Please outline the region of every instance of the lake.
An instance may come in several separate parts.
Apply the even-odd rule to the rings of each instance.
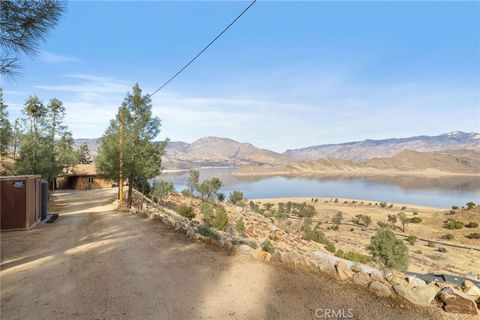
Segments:
[[[237,190],[242,191],[248,199],[263,198],[300,197],[348,198],[375,201],[395,202],[445,208],[449,208],[453,205],[461,206],[470,201],[479,202],[480,198],[480,177],[468,176],[451,176],[435,177],[407,176],[403,175],[395,176],[351,176],[347,175],[297,176],[235,176],[231,174],[235,168],[206,168],[200,170],[200,181],[214,177],[220,178],[224,185],[220,191],[227,195],[232,191]],[[188,171],[162,173],[158,178],[173,183],[178,191],[185,189],[188,176]]]

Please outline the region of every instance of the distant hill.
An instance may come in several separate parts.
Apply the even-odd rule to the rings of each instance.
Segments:
[[[335,159],[325,159],[301,161],[295,162],[282,167],[266,166],[248,167],[242,168],[236,171],[237,175],[303,174],[330,174],[334,173],[357,174],[464,174],[475,174],[480,175],[480,151],[469,149],[452,150],[428,152],[422,152],[405,150],[389,158],[377,158],[361,162],[355,162],[351,160]]]
[[[238,142],[232,139],[216,137],[205,137],[190,143],[178,141],[171,141],[167,147],[167,154],[164,159],[163,166],[167,169],[187,169],[199,167],[220,166],[253,166],[260,165],[281,166],[303,160],[335,159],[348,160],[355,162],[364,162],[376,158],[388,158],[400,153],[405,150],[425,152],[449,150],[454,149],[480,149],[480,134],[456,131],[436,136],[421,136],[406,138],[375,140],[368,140],[335,144],[318,145],[304,148],[287,150],[283,154],[264,149],[258,148],[251,144]],[[98,139],[76,139],[75,146],[85,143],[89,146],[93,156],[97,154]],[[334,165],[342,165],[337,160]],[[352,164],[345,163],[346,168]],[[322,160],[328,162],[332,160]]]
[[[238,166],[261,165],[267,164],[272,165],[283,165],[288,163],[288,159],[281,154],[268,150],[258,148],[248,143],[241,143],[227,138],[211,137],[206,137],[197,140],[190,144],[183,142],[170,142],[167,148],[167,154],[164,159],[164,167],[171,169],[182,169],[199,167],[222,166]]]
[[[401,138],[378,140],[367,140],[337,144],[328,144],[312,146],[304,148],[287,150],[282,154],[293,160],[315,160],[323,158],[329,158],[350,160],[357,161],[363,161],[375,158],[381,158],[390,157],[404,150],[421,151],[437,151],[453,149],[472,148],[480,148],[480,133],[468,133],[456,131],[436,136],[419,136],[407,138]]]

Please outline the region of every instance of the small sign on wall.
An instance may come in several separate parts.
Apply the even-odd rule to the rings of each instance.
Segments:
[[[25,187],[25,181],[14,181],[13,184],[13,188],[18,189],[24,189]]]

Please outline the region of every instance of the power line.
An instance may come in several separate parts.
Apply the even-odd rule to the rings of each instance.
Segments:
[[[239,15],[225,28],[204,48],[196,55],[184,66],[167,81],[155,91],[149,96],[153,96],[167,85],[175,78],[181,73],[192,63],[204,52],[219,38],[247,11],[255,4],[256,0],[255,0]]]

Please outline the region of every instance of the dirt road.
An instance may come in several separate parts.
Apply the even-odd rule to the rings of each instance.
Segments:
[[[232,319],[313,319],[326,318],[324,309],[343,309],[343,315],[351,319],[437,319],[447,317],[443,312],[431,309],[414,309],[409,306],[401,307],[394,303],[377,298],[356,288],[343,285],[327,278],[288,271],[282,268],[253,261],[241,256],[229,256],[220,250],[201,243],[196,243],[152,220],[115,211],[112,205],[116,190],[106,189],[87,191],[64,191],[55,193],[49,211],[61,215],[54,224],[43,224],[27,232],[9,232],[1,234],[1,319]]]

